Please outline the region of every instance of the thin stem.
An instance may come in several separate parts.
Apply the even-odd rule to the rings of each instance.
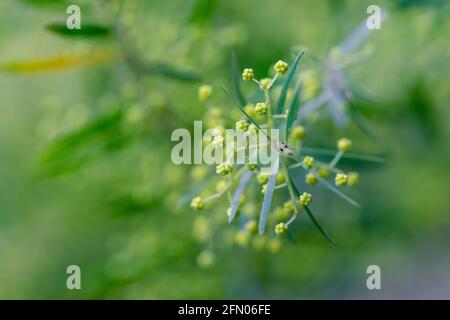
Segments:
[[[339,150],[335,155],[331,162],[329,163],[329,167],[332,168],[334,168],[337,164],[343,155],[345,153],[341,150]]]

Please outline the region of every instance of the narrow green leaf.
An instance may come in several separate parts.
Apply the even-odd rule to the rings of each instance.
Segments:
[[[296,58],[288,73],[282,88],[278,102],[275,112],[275,114],[279,114],[283,113],[284,106],[288,89],[290,84],[293,79],[295,75],[300,61],[305,51],[301,51]]]
[[[59,35],[70,37],[95,38],[108,36],[112,32],[108,26],[103,26],[98,24],[90,23],[83,23],[81,29],[68,29],[65,22],[55,22],[47,25],[46,28],[48,30]]]
[[[325,238],[332,244],[336,247],[336,243],[332,238],[321,226],[315,218],[312,212],[308,206],[303,206],[307,213],[309,218],[311,219],[314,224]]]
[[[240,199],[244,191],[246,186],[250,180],[252,174],[250,171],[246,171],[241,177],[237,188],[233,196],[232,204],[228,222],[231,223],[234,219],[239,205]]]
[[[354,206],[360,208],[360,204],[358,203],[342,192],[327,181],[321,178],[322,177],[317,177],[320,183],[324,185],[327,188],[338,195],[340,197],[348,202]]]
[[[272,201],[273,194],[276,177],[276,173],[275,173],[270,176],[264,196],[263,202],[260,214],[259,223],[259,234],[261,235],[264,233],[268,215]],[[277,166],[277,163],[274,165]]]
[[[346,159],[355,160],[363,162],[381,163],[380,164],[385,162],[384,157],[350,153],[344,153],[340,159]],[[306,154],[318,157],[323,157],[331,159],[335,156],[337,150],[330,149],[314,148],[306,147],[302,147],[302,154]]]
[[[145,72],[151,75],[159,75],[178,80],[187,81],[199,81],[202,77],[196,72],[191,70],[179,68],[165,63],[159,62],[151,62],[144,64],[143,68],[144,68]]]
[[[233,51],[232,56],[232,84],[234,89],[234,93],[235,93],[239,101],[242,106],[245,106],[247,103],[246,99],[241,89],[240,82],[241,78],[240,75],[240,71],[237,59],[235,54]]]
[[[292,125],[296,119],[300,103],[300,98],[299,100],[300,94],[300,84],[297,84],[296,89],[295,89],[293,98],[289,107],[286,121],[285,134],[285,138],[287,142],[289,136]]]
[[[309,217],[322,234],[328,241],[334,245],[336,245],[335,241],[329,235],[321,226],[315,218],[308,206],[303,206],[307,212],[307,213]],[[296,196],[299,197],[300,196],[300,192],[297,187],[295,182],[291,176],[290,174],[288,178],[288,179]]]
[[[224,85],[222,88],[225,93],[229,98],[233,104],[239,108],[240,110],[250,122],[251,122],[260,130],[262,130],[260,126],[249,116],[241,105],[238,103]]]

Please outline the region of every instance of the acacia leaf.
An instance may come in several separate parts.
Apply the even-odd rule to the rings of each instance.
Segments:
[[[300,94],[300,84],[297,84],[296,89],[295,89],[293,98],[289,107],[286,122],[285,133],[285,137],[286,141],[288,139],[291,128],[297,116],[298,111],[300,103],[300,98],[299,100]]]
[[[71,37],[90,38],[94,38],[105,37],[111,34],[111,30],[110,27],[97,24],[93,23],[83,23],[80,29],[71,29],[67,28],[66,22],[54,22],[50,23],[46,26],[46,29],[54,33],[62,36]]]
[[[276,177],[276,173],[270,175],[264,195],[259,221],[259,226],[258,230],[260,235],[264,233],[268,215],[272,201]],[[274,165],[276,166],[279,164],[277,163]]]
[[[252,174],[250,171],[246,171],[241,177],[237,188],[233,196],[231,209],[228,222],[230,223],[234,220],[239,204],[240,199],[244,191],[246,186],[250,180]]]
[[[278,103],[277,105],[275,114],[279,114],[283,113],[284,106],[287,94],[288,89],[290,84],[293,79],[300,61],[305,51],[301,51],[297,56],[292,66],[289,70],[286,78],[283,84],[279,99],[278,98]]]

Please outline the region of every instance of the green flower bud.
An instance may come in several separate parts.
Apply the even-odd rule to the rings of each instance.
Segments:
[[[269,78],[265,78],[260,80],[260,88],[265,91],[269,90],[270,88],[270,87],[272,80]]]
[[[287,215],[294,213],[295,209],[295,205],[292,201],[288,201],[283,204],[283,210]],[[283,220],[285,219],[281,219],[279,220]]]
[[[235,235],[234,238],[234,242],[238,245],[244,247],[248,245],[249,241],[249,237],[248,233],[242,231],[238,231]]]
[[[245,120],[241,120],[237,122],[236,121],[235,128],[236,126],[236,131],[240,132],[244,132],[248,130],[249,125]]]
[[[314,174],[310,173],[308,173],[305,177],[305,182],[308,184],[313,186],[317,184],[318,180],[316,176]]]
[[[291,134],[292,138],[296,139],[297,140],[303,140],[305,136],[305,130],[303,126],[298,125],[293,128]]]
[[[274,68],[277,73],[284,74],[288,69],[288,64],[285,62],[281,60],[280,60],[275,64]]]
[[[270,239],[267,243],[266,245],[267,249],[270,253],[275,254],[279,252],[280,252],[282,245],[281,241],[278,239]]]
[[[254,110],[257,115],[262,116],[267,114],[268,108],[267,109],[267,104],[263,102],[258,102],[260,103],[257,103]]]
[[[257,180],[259,184],[266,184],[268,182],[269,178],[269,176],[264,174],[260,174],[257,176]]]
[[[246,223],[245,228],[249,233],[254,234],[258,231],[258,225],[256,221],[257,220],[251,220]]]
[[[312,195],[310,193],[304,192],[301,196],[300,194],[299,200],[301,205],[308,206],[312,201]]]
[[[248,163],[250,164],[246,164],[247,169],[251,171],[255,170],[257,168],[257,164],[253,163]]]
[[[353,186],[359,184],[359,174],[356,172],[349,172],[348,175],[347,185],[349,186]]]
[[[281,171],[279,171],[276,176],[276,182],[277,184],[281,184],[286,182],[286,179],[284,173]]]
[[[204,207],[204,203],[202,198],[200,197],[196,197],[191,200],[191,207],[195,210],[202,210]]]
[[[348,176],[346,174],[342,173],[337,173],[335,179],[335,184],[338,186],[343,186],[347,184],[348,180]]]
[[[325,167],[321,167],[320,169],[319,167],[318,173],[321,178],[325,178],[329,177],[330,173],[330,171]]]
[[[315,166],[315,162],[313,157],[309,156],[306,156],[305,158],[304,156],[303,163],[306,167],[310,169],[314,167]]]
[[[200,101],[205,101],[209,99],[212,95],[213,90],[211,85],[203,85],[199,87],[198,92],[198,97]]]
[[[227,163],[223,163],[216,166],[216,173],[220,175],[227,175],[233,171],[233,166]]]
[[[346,138],[342,138],[337,141],[337,146],[340,151],[347,152],[351,150],[352,145],[352,141]]]
[[[242,75],[243,80],[252,80],[254,77],[254,73],[253,69],[249,68],[245,68],[242,74]]]
[[[282,235],[286,232],[288,228],[286,224],[284,223],[280,223],[275,226],[275,234],[278,236]]]

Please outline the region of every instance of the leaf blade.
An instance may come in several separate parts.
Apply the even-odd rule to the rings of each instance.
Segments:
[[[260,236],[264,233],[268,215],[272,201],[275,183],[276,176],[276,172],[270,176],[264,196],[263,202],[260,214],[259,225],[258,230]],[[275,161],[277,161],[274,166],[276,167],[278,164],[278,159]]]
[[[289,85],[292,80],[293,79],[301,59],[305,51],[301,51],[297,56],[291,68],[290,69],[283,85],[277,105],[275,114],[281,114],[283,111],[284,106]]]
[[[289,136],[290,130],[297,116],[299,105],[300,88],[301,88],[299,83],[295,89],[294,96],[289,107],[286,121],[285,134],[285,139],[287,140]]]
[[[303,206],[306,211],[308,216],[320,232],[331,244],[335,246],[337,245],[335,241],[334,240],[319,223],[314,216],[312,212],[308,206]]]
[[[89,38],[93,38],[106,37],[110,35],[111,31],[110,27],[93,23],[84,23],[81,29],[71,29],[67,28],[66,22],[53,22],[46,25],[46,29],[58,35],[63,36],[70,37]]]
[[[241,197],[244,191],[246,186],[250,180],[252,174],[250,171],[246,171],[242,176],[240,179],[238,186],[233,196],[232,205],[228,222],[231,223],[234,219],[235,218],[239,203]]]

